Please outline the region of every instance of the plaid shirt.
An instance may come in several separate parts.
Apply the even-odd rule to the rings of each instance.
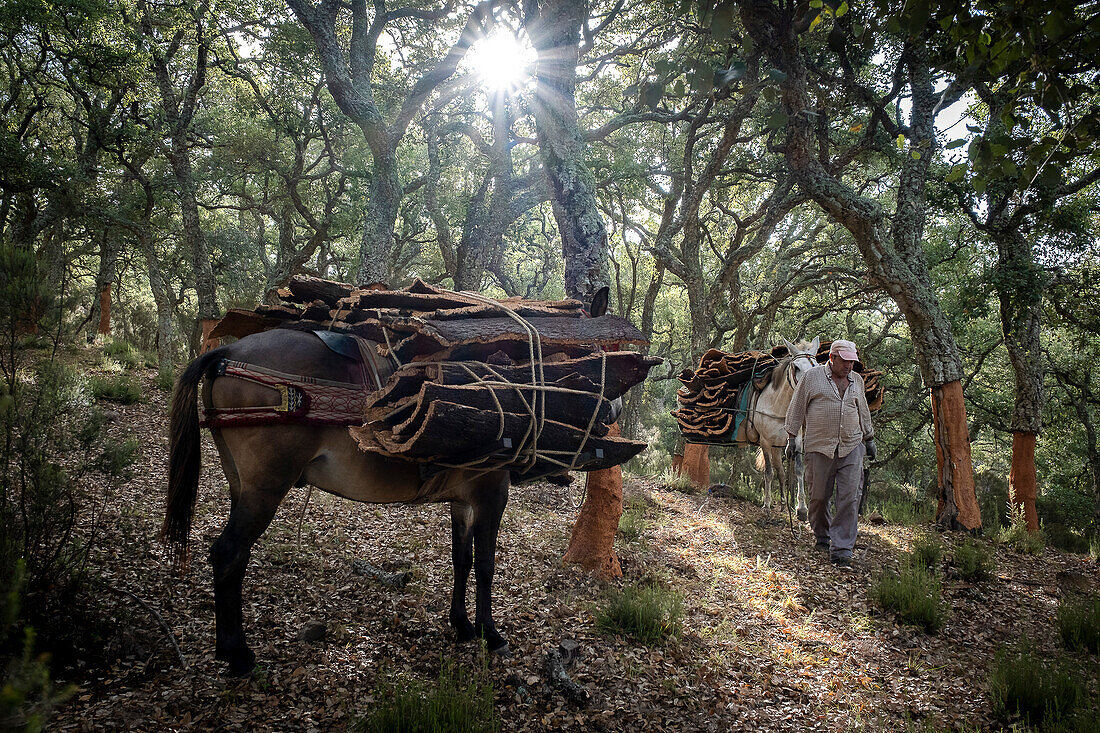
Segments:
[[[873,438],[874,431],[866,398],[864,381],[861,375],[853,371],[848,376],[849,385],[842,398],[826,363],[807,371],[799,381],[787,412],[785,427],[789,434],[797,435],[804,423],[803,448],[805,453],[815,452],[831,456],[845,457],[862,442]]]

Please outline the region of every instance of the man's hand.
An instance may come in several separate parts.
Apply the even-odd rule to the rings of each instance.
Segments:
[[[873,461],[877,460],[878,451],[876,443],[874,439],[870,439],[865,442],[866,455],[869,460]]]
[[[797,436],[788,435],[788,439],[784,449],[784,454],[788,460],[793,460],[794,457],[797,451]]]

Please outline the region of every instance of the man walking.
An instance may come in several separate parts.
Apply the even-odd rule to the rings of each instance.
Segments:
[[[806,482],[810,485],[809,521],[815,536],[817,549],[829,550],[832,562],[840,567],[849,568],[856,538],[864,454],[874,461],[877,453],[863,377],[852,371],[859,354],[854,343],[846,340],[832,341],[828,362],[805,373],[799,381],[787,413],[785,427],[789,436],[786,451],[789,458],[795,450],[797,433],[804,427],[803,442]],[[829,512],[829,501],[835,492],[835,512]]]

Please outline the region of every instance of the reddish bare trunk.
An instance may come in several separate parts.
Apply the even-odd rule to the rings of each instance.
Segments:
[[[105,284],[100,294],[100,317],[97,332],[102,335],[110,335],[111,331],[111,305],[112,301],[111,284]]]
[[[614,549],[614,539],[622,512],[622,473],[620,465],[611,468],[588,472],[586,498],[580,509],[563,562],[578,565],[604,579],[622,577],[621,567]],[[611,426],[609,435],[616,436],[621,434],[617,423]]]
[[[1015,506],[1022,507],[1029,532],[1039,532],[1039,526],[1036,507],[1037,484],[1035,462],[1036,433],[1014,432],[1009,484],[1010,495]]]
[[[710,481],[709,446],[700,444],[689,444],[685,445],[682,471],[696,484],[702,487],[709,487]]]
[[[956,380],[931,389],[934,432],[934,440],[936,448],[940,499],[937,514],[937,521],[955,528],[970,530],[980,529],[982,525],[980,510],[976,501],[968,426],[961,382]]]

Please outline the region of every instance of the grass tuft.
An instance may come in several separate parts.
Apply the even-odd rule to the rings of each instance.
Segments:
[[[472,671],[457,668],[453,661],[447,660],[442,666],[435,686],[417,680],[399,676],[382,675],[377,683],[374,696],[379,703],[369,717],[359,722],[357,729],[374,733],[389,733],[396,731],[411,733],[431,733],[447,731],[469,731],[473,733],[494,733],[500,729],[500,721],[493,704],[493,686],[488,673],[487,662],[483,663],[481,669]]]
[[[94,376],[89,379],[89,386],[95,400],[104,400],[128,405],[144,401],[141,387],[136,381],[126,374],[118,374],[111,376]]]
[[[629,636],[646,645],[657,645],[680,635],[683,611],[681,594],[667,590],[655,584],[636,585],[632,584],[609,593],[605,608],[597,615],[597,626],[605,632]]]
[[[646,517],[646,505],[644,500],[629,499],[626,504],[618,526],[618,534],[626,542],[635,542],[641,540],[648,525]]]
[[[1041,530],[1033,533],[1028,530],[1023,507],[1009,503],[1009,509],[1008,524],[997,532],[996,538],[998,542],[1014,548],[1020,552],[1033,555],[1039,555],[1045,547],[1045,541]]]
[[[922,533],[914,539],[912,552],[915,560],[922,566],[929,569],[933,569],[937,567],[943,554],[943,547],[939,539],[932,535],[926,533]]]
[[[686,474],[674,472],[670,469],[659,476],[657,480],[659,485],[668,490],[672,490],[692,494],[698,493],[700,487]]]
[[[988,580],[992,578],[996,570],[996,562],[987,548],[982,544],[968,539],[963,541],[955,548],[954,557],[954,562],[959,574],[963,579],[974,582]]]
[[[1056,617],[1057,623],[1063,642],[1068,649],[1076,651],[1087,651],[1095,654],[1100,652],[1100,597],[1078,599],[1064,599],[1059,606]]]
[[[991,697],[996,713],[1007,718],[1019,716],[1029,725],[1049,725],[1068,720],[1086,695],[1077,675],[1060,664],[1046,664],[1033,650],[1029,641],[1025,637],[1012,648],[1002,648],[997,653],[991,670],[989,684]]]
[[[904,622],[923,628],[930,633],[938,631],[946,621],[947,609],[942,598],[941,581],[914,559],[905,559],[898,572],[888,571],[878,578],[871,590],[871,595],[885,610],[894,612],[898,618]]]

